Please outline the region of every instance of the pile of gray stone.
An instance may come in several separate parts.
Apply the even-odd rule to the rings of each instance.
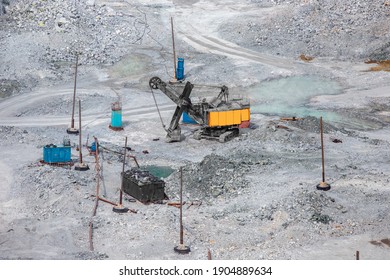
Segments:
[[[248,182],[243,175],[249,170],[248,166],[239,160],[231,159],[216,154],[212,154],[207,156],[199,163],[188,164],[183,171],[183,176],[185,192],[189,199],[193,200],[212,201],[219,196],[228,198],[237,196],[240,192],[248,186]],[[168,178],[167,180],[170,186],[171,197],[174,197],[177,192],[180,173],[175,173]]]
[[[356,0],[348,1],[326,0],[309,0],[295,1],[279,0],[259,1],[253,1],[260,9],[265,6],[286,5],[290,8],[282,9],[265,20],[259,21],[255,19],[247,18],[240,32],[226,33],[227,36],[248,38],[248,46],[264,52],[286,56],[292,56],[296,57],[302,54],[318,57],[320,56],[333,57],[340,59],[354,58],[359,59],[376,59],[382,60],[390,58],[390,23],[388,19],[389,3],[383,0],[365,1]],[[242,42],[247,40],[236,39]]]
[[[115,11],[111,8],[104,5],[95,5],[95,1],[62,1],[58,0],[52,1],[44,1],[40,0],[28,1],[17,1],[9,7],[7,14],[9,18],[7,22],[14,32],[30,32],[39,33],[39,35],[55,36],[55,34],[63,34],[63,39],[62,46],[46,46],[46,61],[74,61],[74,55],[77,53],[84,53],[80,61],[84,64],[111,64],[115,62],[122,56],[121,49],[124,45],[136,40],[137,36],[134,31],[133,25],[136,18]]]
[[[124,13],[102,4],[97,4],[93,1],[55,0],[51,1],[37,0],[29,1],[23,0],[5,1],[3,0],[0,7],[0,22],[2,27],[0,31],[0,59],[4,62],[0,66],[0,71],[7,80],[15,79],[22,85],[32,85],[45,81],[52,85],[58,81],[72,79],[77,53],[79,57],[79,64],[87,66],[109,66],[122,59],[128,52],[130,45],[141,41],[148,23],[144,21],[144,14],[135,9],[134,14]],[[82,68],[78,74],[83,75]]]

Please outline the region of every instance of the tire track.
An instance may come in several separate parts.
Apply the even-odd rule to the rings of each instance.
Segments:
[[[214,37],[196,34],[189,34],[179,31],[180,34],[185,42],[197,49],[203,51],[207,51],[218,54],[228,56],[235,58],[239,58],[266,65],[280,68],[288,70],[293,70],[295,67],[293,61],[285,58],[277,57],[259,53],[248,49],[243,48],[230,42]]]
[[[18,117],[13,115],[25,108],[30,107],[40,102],[46,98],[51,98],[70,94],[69,89],[57,89],[54,91],[49,91],[40,89],[34,92],[16,96],[7,99],[0,102],[0,125],[5,126],[32,127],[57,126],[68,125],[70,122],[70,115],[48,115],[26,116],[22,116]],[[152,104],[148,105],[131,108],[122,107],[122,114],[125,118],[130,116],[134,119],[141,119],[148,115],[157,114],[155,106],[156,105]],[[104,112],[100,112],[94,113],[94,112],[83,114],[83,126],[89,125],[96,122],[105,121],[109,121],[111,117],[110,115],[111,111]],[[158,105],[161,112],[175,110],[176,104],[164,103]],[[78,92],[81,94],[88,94],[88,92],[92,92],[96,89],[91,89],[87,90],[83,89]]]

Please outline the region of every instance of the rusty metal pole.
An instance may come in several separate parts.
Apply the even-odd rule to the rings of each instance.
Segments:
[[[318,190],[322,190],[326,191],[330,190],[331,186],[325,180],[325,166],[324,153],[324,149],[323,130],[323,124],[322,117],[320,117],[320,126],[321,144],[322,162],[322,179],[321,183],[316,186]]]
[[[79,134],[79,156],[80,164],[84,163],[83,162],[82,157],[82,141],[81,124],[81,101],[79,98],[79,131],[80,129]]]
[[[188,254],[190,251],[190,247],[184,245],[184,233],[182,220],[183,214],[182,216],[183,200],[182,198],[183,194],[183,171],[181,166],[180,168],[180,214],[179,218],[180,226],[180,241],[178,246],[174,247],[174,251],[180,254]]]
[[[126,159],[127,143],[127,137],[126,135],[125,141],[125,145],[123,161],[122,169],[121,184],[120,195],[120,199],[119,204],[122,205],[123,189],[124,179],[124,175]]]
[[[78,64],[78,55],[77,53],[76,58],[75,72],[74,85],[73,102],[72,113],[71,128],[74,128],[74,118],[75,104],[76,88],[77,84],[77,80]]]
[[[174,32],[173,21],[173,17],[171,17],[171,30],[172,36],[173,52],[174,68],[174,82],[178,81],[177,80],[176,69],[176,54],[175,47]]]
[[[183,245],[184,243],[183,230],[182,215],[183,201],[182,197],[183,187],[183,178],[182,167],[180,167],[180,219],[180,245]]]
[[[124,173],[126,160],[127,142],[127,137],[126,135],[125,142],[124,153],[122,169],[121,178],[121,183],[119,200],[119,204],[113,207],[113,211],[119,213],[125,213],[129,212],[129,209],[125,207],[123,207],[122,203],[123,197],[123,193],[124,177]]]
[[[95,156],[95,163],[96,161],[95,169],[97,174],[96,175],[97,184],[96,189],[96,197],[97,201],[99,200],[100,184],[100,171],[99,156],[99,152],[98,142],[96,137],[94,137],[96,149]]]
[[[322,116],[320,119],[320,127],[321,139],[321,143],[322,159],[322,182],[325,182],[325,171],[324,154],[324,149],[323,132],[323,125]]]
[[[78,165],[75,165],[75,170],[82,171],[90,170],[88,165],[83,163],[82,152],[82,141],[81,124],[81,101],[79,98],[79,161]]]
[[[95,154],[95,158],[96,164],[95,163],[96,177],[97,182],[96,186],[96,190],[95,205],[93,209],[92,216],[89,225],[89,237],[90,251],[94,251],[93,238],[93,217],[97,215],[96,214],[99,202],[99,198],[100,180],[100,166],[99,161],[98,146],[98,142],[96,137],[94,137],[97,149]]]
[[[356,251],[356,260],[360,260],[360,252],[358,251]]]
[[[80,132],[78,130],[74,128],[74,124],[75,120],[74,121],[75,107],[76,90],[77,80],[78,62],[78,55],[77,53],[76,58],[75,72],[74,83],[74,90],[73,95],[72,110],[71,123],[71,127],[67,129],[67,133],[70,134],[76,134]]]

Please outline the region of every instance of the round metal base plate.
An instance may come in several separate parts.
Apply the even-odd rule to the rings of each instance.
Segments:
[[[85,171],[89,170],[89,166],[86,164],[82,163],[78,163],[76,164],[75,165],[75,170],[80,171]]]
[[[112,130],[117,131],[122,131],[123,129],[123,127],[114,127],[110,125],[109,124],[109,128]]]
[[[184,244],[179,244],[179,245],[174,247],[174,251],[180,254],[187,254],[191,251],[189,246],[185,246]]]
[[[325,182],[322,182],[315,187],[319,190],[327,191],[331,189],[331,185]]]
[[[79,130],[75,128],[69,128],[66,130],[68,134],[79,134]]]
[[[118,205],[113,207],[113,212],[118,213],[125,213],[129,212],[129,209],[125,207],[122,206],[122,205]]]

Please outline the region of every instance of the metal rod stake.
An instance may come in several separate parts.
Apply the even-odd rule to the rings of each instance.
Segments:
[[[320,126],[321,144],[322,162],[322,179],[321,183],[317,185],[317,189],[320,190],[326,191],[330,190],[331,187],[330,184],[326,183],[325,178],[325,168],[324,151],[324,147],[323,130],[323,126],[322,115],[320,118]]]
[[[90,170],[88,165],[83,163],[82,150],[82,143],[81,138],[82,140],[81,125],[81,101],[79,98],[79,161],[78,165],[75,166],[75,170],[82,171]]]
[[[121,184],[120,191],[119,204],[113,207],[113,211],[117,213],[125,213],[129,212],[130,209],[126,207],[123,207],[122,203],[123,197],[124,176],[124,173],[126,161],[127,142],[127,136],[125,139],[125,144],[123,157],[123,161],[121,177]]]
[[[175,47],[174,32],[173,21],[173,17],[171,17],[171,28],[172,36],[173,52],[174,68],[174,78],[175,82],[177,80],[176,69],[176,54]]]
[[[80,164],[84,163],[83,162],[82,157],[82,145],[81,141],[82,137],[81,128],[81,101],[79,98],[79,154]]]
[[[184,245],[183,223],[182,220],[183,196],[183,171],[181,166],[180,168],[180,218],[179,216],[180,224],[180,242],[178,246],[174,247],[174,251],[180,254],[187,254],[191,251],[189,246]]]
[[[212,257],[210,249],[208,249],[208,260],[212,260]]]
[[[323,132],[323,125],[322,116],[320,119],[320,124],[321,138],[321,142],[322,158],[322,182],[325,182],[325,172],[324,155],[324,149]]]
[[[76,89],[77,82],[77,78],[78,62],[78,55],[77,53],[76,58],[75,73],[74,84],[73,101],[72,111],[71,126],[72,130],[74,127],[74,121],[75,105]]]
[[[183,200],[182,200],[183,182],[183,178],[182,167],[180,167],[180,243],[181,245],[184,244],[183,232],[182,215]]]
[[[120,195],[119,205],[122,205],[123,192],[124,180],[124,175],[126,159],[127,143],[127,137],[126,135],[125,141],[125,145],[123,161],[122,170],[121,182]]]

